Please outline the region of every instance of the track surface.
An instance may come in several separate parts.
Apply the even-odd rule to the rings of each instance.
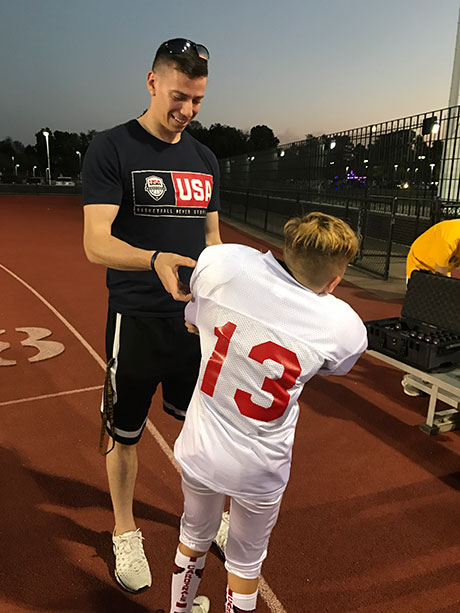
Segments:
[[[110,535],[113,523],[103,458],[97,453],[106,301],[104,270],[87,262],[81,247],[82,215],[78,197],[48,196],[0,196],[0,437],[1,487],[0,612],[9,613],[20,611],[136,613],[168,610],[170,571],[177,540],[182,501],[178,472],[151,432],[171,448],[181,424],[161,412],[158,395],[154,398],[150,415],[154,427],[146,431],[139,447],[139,473],[136,491],[135,513],[145,537],[145,547],[153,572],[153,588],[135,597],[120,590],[114,580]],[[416,428],[424,419],[427,399],[405,397],[400,386],[401,373],[364,355],[348,377],[315,378],[303,392],[291,479],[263,569],[266,598],[259,598],[258,612],[454,613],[460,611],[460,556],[459,435],[455,432],[428,438]],[[401,302],[380,301],[362,289],[343,283],[336,294],[351,303],[364,319],[399,315]],[[211,551],[200,591],[211,596],[211,611],[224,611],[225,573],[220,559]],[[266,249],[268,245],[223,223],[224,242],[239,242]],[[44,329],[52,333],[38,347],[23,345],[24,340],[45,335]]]

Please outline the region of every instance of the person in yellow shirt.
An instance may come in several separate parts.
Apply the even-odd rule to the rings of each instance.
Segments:
[[[411,245],[406,264],[406,281],[408,282],[413,270],[427,270],[433,273],[440,273],[449,276],[454,269],[460,268],[460,219],[453,219],[440,222],[432,226],[417,238]],[[409,375],[405,375],[401,382],[404,392],[410,396],[418,396],[424,393],[410,383]]]
[[[412,244],[407,258],[406,269],[407,280],[414,270],[428,270],[434,273],[439,273],[450,276],[451,271],[460,267],[460,219],[453,219],[440,222],[432,226],[417,238]]]

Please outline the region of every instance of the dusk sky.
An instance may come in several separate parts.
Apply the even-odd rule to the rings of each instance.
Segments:
[[[329,133],[446,107],[448,102],[460,0],[228,0],[161,1],[151,0],[1,0],[0,25],[1,65],[0,72],[0,140],[9,136],[26,144],[35,142],[34,133],[43,127],[74,132],[102,130],[139,115],[150,102],[144,82],[158,44],[170,38],[183,37],[205,44],[211,52],[208,88],[198,120],[207,127],[216,122],[247,130],[260,123],[270,126],[283,144],[311,134]]]

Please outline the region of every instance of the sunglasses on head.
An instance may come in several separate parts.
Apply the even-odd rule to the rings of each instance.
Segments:
[[[176,55],[187,52],[191,49],[195,52],[197,56],[206,61],[210,60],[209,59],[209,52],[207,48],[203,45],[194,43],[194,42],[187,39],[181,38],[177,38],[166,41],[160,47],[160,49],[166,49],[170,54],[174,54]]]

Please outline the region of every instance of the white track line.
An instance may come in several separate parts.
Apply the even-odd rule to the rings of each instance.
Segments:
[[[14,273],[4,265],[0,264],[0,268],[10,275],[25,287],[41,301],[68,329],[82,344],[105,372],[106,368],[106,364],[96,351],[59,311],[54,307],[37,291],[21,278]],[[259,588],[260,594],[270,610],[274,613],[287,613],[284,607],[261,575],[260,578]],[[180,467],[174,457],[172,450],[149,418],[147,421],[147,428],[153,436],[176,470],[180,473]]]
[[[25,287],[41,301],[46,307],[52,311],[54,315],[58,318],[81,343],[98,363],[105,372],[106,369],[106,363],[97,353],[94,349],[60,312],[51,305],[47,300],[25,281],[3,265],[0,263],[0,267]]]
[[[101,389],[104,387],[101,385],[61,392],[56,393],[37,396],[13,400],[8,401],[0,402],[0,406],[3,406],[28,402],[56,397],[97,390]]]

